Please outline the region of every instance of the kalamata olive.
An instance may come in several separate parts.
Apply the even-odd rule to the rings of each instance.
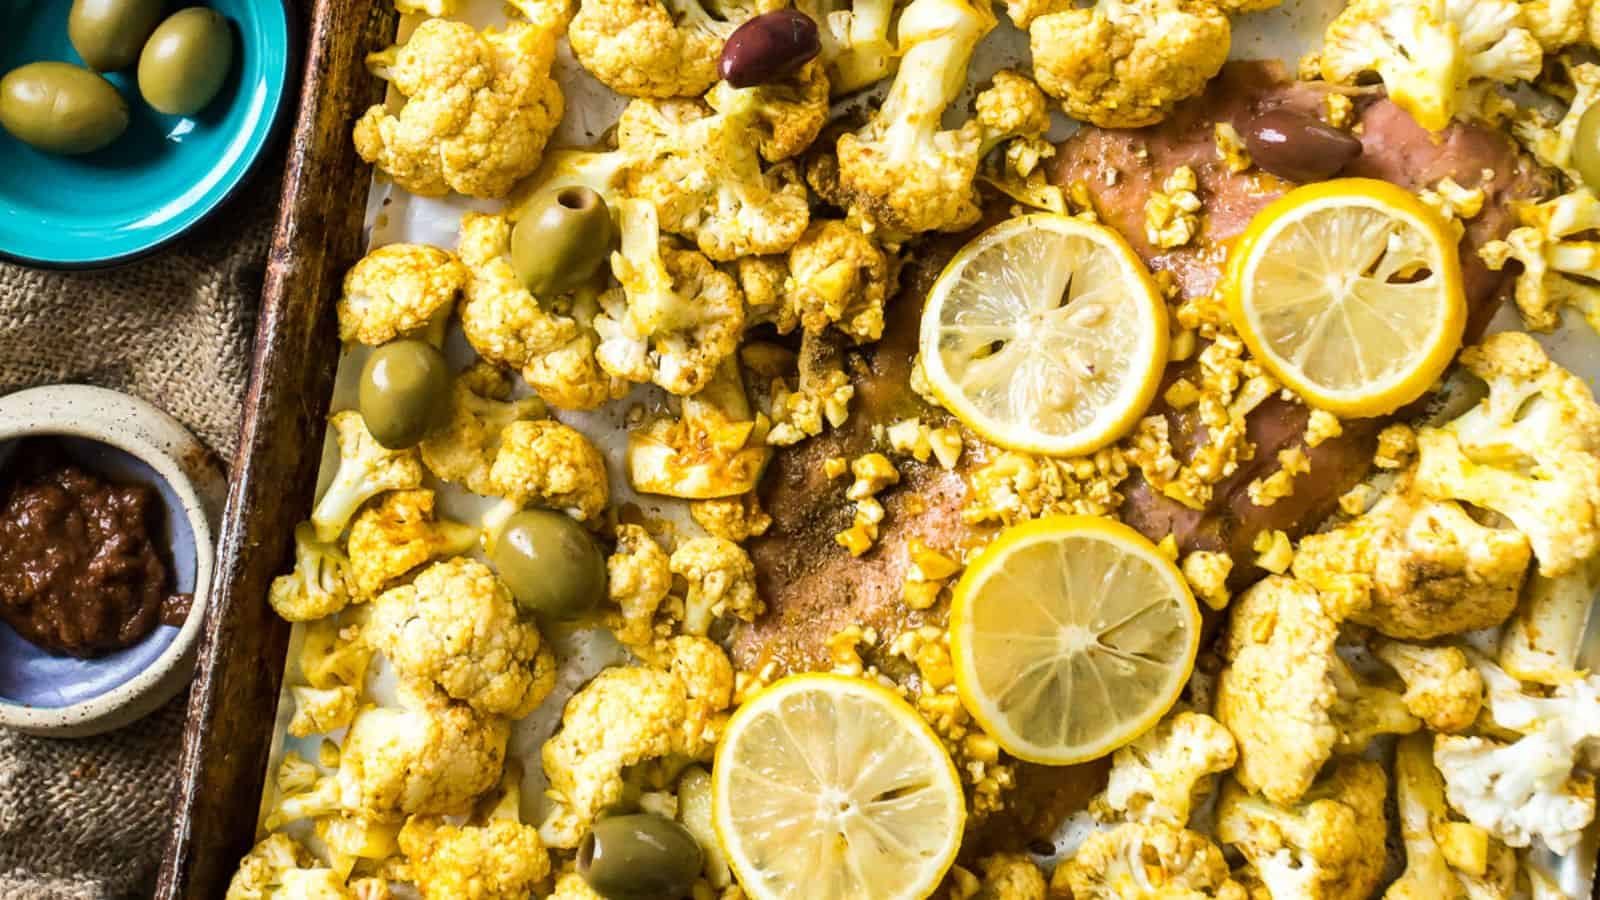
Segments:
[[[640,813],[603,819],[595,823],[579,845],[577,860],[578,871],[593,890],[608,900],[677,900],[688,894],[703,865],[702,850],[693,836],[678,822],[655,814]]]
[[[66,63],[54,62],[37,62],[15,69],[0,80],[0,126],[18,139],[41,151],[70,155],[90,153],[107,146],[123,134],[129,123],[129,110],[125,100],[111,83],[95,72]]]
[[[1593,190],[1600,191],[1600,103],[1590,107],[1580,119],[1576,132],[1573,153],[1573,165],[1585,183]]]
[[[68,20],[68,34],[73,47],[90,67],[103,72],[120,70],[131,66],[139,59],[142,49],[161,20],[165,5],[164,0],[73,0]]]
[[[735,29],[725,42],[719,61],[719,76],[733,86],[742,88],[776,81],[794,73],[819,54],[821,47],[817,24],[809,17],[796,9],[781,9],[753,17]]]
[[[523,611],[552,620],[566,620],[578,617],[594,607],[606,592],[606,569],[604,557],[586,530],[564,513],[531,508],[514,514],[493,542],[489,559]]]
[[[389,449],[404,449],[417,445],[428,432],[448,421],[450,410],[451,376],[447,361],[439,350],[423,340],[402,339],[385,344],[373,350],[362,369],[358,390],[358,408],[369,430],[378,443]]]
[[[1252,159],[1263,170],[1291,181],[1304,183],[1330,179],[1361,154],[1363,145],[1358,139],[1307,114],[1285,109],[1277,109],[1263,113],[1249,122],[1244,138]]]
[[[142,96],[150,106],[167,115],[188,116],[199,112],[218,94],[233,65],[235,37],[227,19],[210,9],[192,7],[173,14],[156,29],[141,53],[138,68],[138,82]]]
[[[513,266],[527,288],[537,297],[546,298],[572,290],[593,278],[609,258],[613,236],[613,225],[607,204],[599,194],[589,188],[572,186],[543,192],[532,199],[513,229],[511,247]]]

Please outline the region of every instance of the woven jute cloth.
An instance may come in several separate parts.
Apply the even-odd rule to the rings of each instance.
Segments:
[[[280,175],[267,170],[193,236],[147,260],[120,269],[89,273],[40,272],[0,263],[0,394],[42,384],[74,382],[119,389],[144,398],[184,422],[224,461],[232,456],[250,362],[250,347]],[[151,895],[175,787],[177,756],[187,700],[185,694],[144,720],[107,735],[83,740],[52,741],[0,730],[0,899],[97,900]]]

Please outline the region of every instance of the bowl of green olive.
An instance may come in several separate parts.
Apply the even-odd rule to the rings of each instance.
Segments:
[[[0,46],[0,256],[40,268],[99,268],[132,261],[165,246],[217,211],[247,181],[284,119],[297,47],[288,0],[0,0],[0,16],[13,31]]]

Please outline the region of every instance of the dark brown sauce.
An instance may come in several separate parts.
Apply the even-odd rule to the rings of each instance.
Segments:
[[[58,653],[90,658],[130,646],[188,607],[188,596],[173,594],[170,550],[164,537],[164,508],[159,494],[149,485],[112,483],[72,462],[58,440],[30,438],[16,449],[0,479],[0,617],[29,642]]]

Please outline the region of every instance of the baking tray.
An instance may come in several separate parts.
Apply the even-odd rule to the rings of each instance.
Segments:
[[[289,628],[263,601],[271,581],[291,555],[292,529],[312,503],[324,427],[339,351],[333,311],[343,273],[362,254],[362,227],[372,173],[355,153],[349,128],[361,112],[384,98],[384,85],[365,70],[364,56],[391,43],[398,19],[389,0],[298,0],[306,35],[301,99],[289,144],[279,217],[269,255],[254,345],[254,360],[218,547],[216,577],[210,597],[179,763],[178,788],[155,896],[164,900],[222,897],[239,859],[253,844],[257,811],[273,729],[273,712],[283,671]]]

